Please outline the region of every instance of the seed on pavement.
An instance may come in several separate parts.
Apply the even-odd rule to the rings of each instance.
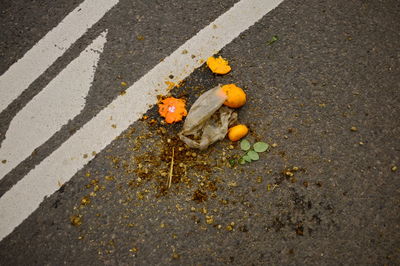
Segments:
[[[211,224],[215,221],[214,220],[213,216],[206,216],[206,222],[207,224]]]
[[[80,226],[82,223],[81,217],[77,215],[73,215],[75,216],[71,216],[70,221],[72,225],[76,226]]]
[[[138,249],[134,247],[128,250],[131,252],[135,253],[139,250]]]
[[[90,203],[90,199],[87,197],[83,197],[81,200],[81,205],[88,205]]]

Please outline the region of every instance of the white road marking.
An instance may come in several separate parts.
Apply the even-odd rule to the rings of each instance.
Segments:
[[[0,76],[0,113],[16,98],[35,80],[49,67],[79,38],[91,27],[103,17],[105,13],[118,3],[120,0],[86,0],[70,13],[54,28],[49,32],[36,44],[20,59],[9,68],[4,74]]]
[[[174,75],[176,81],[184,79],[196,68],[202,65],[205,60],[229,43],[242,32],[247,29],[284,0],[242,0],[236,4],[229,10],[199,32],[156,66],[129,88],[126,95],[119,97],[79,130],[50,155],[0,198],[0,212],[2,216],[0,223],[0,240],[6,236],[34,211],[38,208],[44,197],[49,196],[59,189],[59,182],[63,183],[67,181],[92,158],[82,158],[83,154],[100,151],[134,122],[157,101],[156,95],[166,93],[167,87],[164,83],[170,74]],[[113,129],[113,124],[118,126]],[[193,53],[196,57],[192,58]]]
[[[74,60],[37,95],[14,117],[6,134],[5,140],[1,143],[0,154],[0,160],[7,160],[7,164],[0,164],[0,180],[11,170],[27,157],[38,147],[46,141],[66,123],[80,113],[85,104],[85,98],[91,86],[98,61],[101,53],[106,42],[106,31],[99,36]]]

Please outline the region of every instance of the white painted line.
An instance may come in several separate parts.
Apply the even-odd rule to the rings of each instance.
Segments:
[[[9,68],[0,78],[0,112],[2,111],[30,85],[35,80],[49,67],[79,38],[91,27],[103,17],[105,13],[118,3],[120,0],[86,0],[70,13],[54,28],[49,32],[36,44],[20,59]]]
[[[14,117],[6,134],[5,140],[1,143],[0,154],[0,160],[6,160],[8,163],[0,165],[0,180],[11,170],[31,154],[34,150],[45,142],[65,124],[81,112],[85,104],[85,99],[92,83],[100,55],[106,42],[106,31],[99,36],[74,60],[38,94]]]
[[[2,216],[0,223],[0,240],[6,236],[35,210],[46,196],[53,194],[59,188],[59,184],[67,181],[92,158],[82,158],[83,154],[100,151],[134,122],[157,101],[156,95],[166,93],[167,87],[164,83],[170,74],[174,75],[176,81],[184,79],[196,68],[201,66],[202,62],[225,46],[242,32],[247,29],[284,0],[242,0],[189,40],[135,83],[127,90],[127,94],[119,97],[73,135],[60,148],[55,151],[0,198],[0,212]],[[196,55],[195,59],[191,58],[192,53]],[[118,126],[113,129],[113,124]]]

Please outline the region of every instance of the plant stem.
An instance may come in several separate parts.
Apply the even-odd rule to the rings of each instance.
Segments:
[[[168,190],[171,186],[172,182],[173,171],[174,161],[174,146],[172,149],[172,155],[170,169],[168,181],[168,186],[167,184]]]

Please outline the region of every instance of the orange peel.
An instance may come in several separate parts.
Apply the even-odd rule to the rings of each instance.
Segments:
[[[217,58],[216,58],[213,56],[212,56],[207,59],[207,65],[213,73],[220,74],[222,75],[225,74],[229,73],[231,71],[231,67],[229,66],[228,61],[224,59],[220,56]]]
[[[229,127],[228,134],[228,138],[232,141],[237,141],[241,139],[247,135],[249,130],[247,126],[242,124],[241,124],[234,126],[230,128]]]
[[[225,105],[232,108],[238,108],[242,106],[246,103],[246,93],[239,87],[238,87],[234,84],[226,84],[228,85],[223,85],[221,88],[224,93],[226,94],[227,98],[223,105]]]
[[[159,114],[163,117],[165,117],[165,121],[170,124],[177,122],[182,121],[182,118],[187,115],[187,111],[185,105],[185,100],[172,97],[168,97],[170,98],[163,99],[158,105],[159,109]]]

